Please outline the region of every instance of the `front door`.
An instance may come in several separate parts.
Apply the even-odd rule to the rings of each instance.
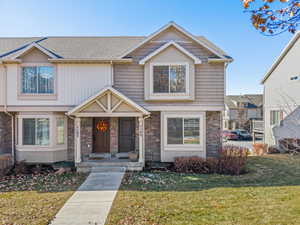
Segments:
[[[123,118],[119,118],[119,152],[123,153],[126,152],[134,151],[135,149],[135,118],[129,118],[125,117]]]
[[[93,152],[96,153],[109,153],[110,151],[110,133],[109,118],[94,118],[93,127]]]

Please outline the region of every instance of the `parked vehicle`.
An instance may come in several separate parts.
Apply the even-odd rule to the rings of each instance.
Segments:
[[[238,140],[239,138],[238,134],[234,131],[232,131],[226,130],[222,132],[222,136],[224,140]]]
[[[241,140],[252,140],[252,136],[251,135],[248,131],[240,129],[238,129],[234,131],[238,136],[238,139]]]

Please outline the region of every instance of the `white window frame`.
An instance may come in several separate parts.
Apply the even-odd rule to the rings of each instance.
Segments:
[[[166,112],[162,113],[162,129],[163,149],[166,151],[179,151],[183,152],[194,151],[204,151],[206,142],[205,138],[206,134],[205,121],[205,113],[201,112],[194,112],[196,113],[191,112],[187,113],[169,112]],[[199,133],[200,143],[198,144],[168,144],[168,118],[184,118],[182,119],[191,118],[195,118],[199,119]],[[183,128],[183,138],[184,136],[184,126]]]
[[[23,115],[25,116],[20,116],[19,119],[21,120],[19,128],[20,134],[19,132],[20,136],[19,143],[21,143],[21,146],[28,147],[37,148],[35,147],[44,148],[50,148],[48,147],[52,145],[52,120],[51,116],[38,115],[34,116],[30,115]],[[34,120],[41,119],[48,119],[49,121],[49,144],[47,145],[36,145],[38,144],[32,145],[24,145],[23,140],[23,127],[24,119],[36,119]],[[36,136],[36,131],[35,134]]]
[[[18,99],[21,100],[56,100],[57,98],[57,67],[54,65],[50,63],[23,63],[19,66],[18,77]],[[42,67],[40,66],[45,66],[52,67],[53,69],[53,93],[23,93],[23,68],[26,67]]]
[[[189,63],[185,62],[166,62],[164,63],[150,63],[150,99],[187,99],[187,97],[190,98],[190,73]],[[185,81],[185,92],[179,93],[171,93],[170,90],[170,84],[169,87],[169,93],[154,93],[154,73],[153,75],[154,66],[169,66],[169,72],[170,70],[170,66],[178,66],[178,65],[187,67],[186,68]],[[170,77],[170,72],[169,75]],[[170,83],[170,78],[169,81]]]

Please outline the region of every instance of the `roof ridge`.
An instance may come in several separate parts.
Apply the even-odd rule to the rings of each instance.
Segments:
[[[44,38],[46,36],[42,36],[30,37],[31,36],[25,37],[15,37],[9,36],[11,37],[0,37],[0,39],[27,39],[38,38],[36,39],[40,38]]]
[[[147,36],[136,36],[122,35],[119,35],[115,36],[46,36],[49,38],[119,38],[123,37],[136,38],[144,38]]]
[[[46,38],[145,38],[148,36],[135,36],[123,35],[125,36],[120,35],[118,36],[45,36],[29,37],[0,37],[0,39],[30,39],[37,38],[35,39]]]

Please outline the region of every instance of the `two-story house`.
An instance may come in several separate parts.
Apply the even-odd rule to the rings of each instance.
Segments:
[[[106,37],[72,37],[0,38],[0,131],[1,143],[0,148],[13,153],[17,161],[24,160],[31,163],[51,163],[59,161],[73,161],[78,165],[82,165],[86,162],[100,162],[118,159],[126,161],[129,152],[138,152],[138,159],[135,165],[142,167],[146,161],[172,162],[176,156],[215,156],[221,146],[222,112],[224,108],[225,71],[227,66],[232,60],[226,53],[202,36],[195,36],[173,22],[171,22],[147,37],[126,36]]]
[[[285,138],[300,138],[300,72],[300,68],[298,60],[300,56],[300,33],[298,31],[286,46],[265,75],[261,83],[264,85],[264,140],[266,144],[273,145],[278,144],[278,140]]]
[[[263,95],[259,94],[246,94],[244,95],[227,95],[225,98],[225,110],[223,120],[223,125],[224,129],[245,129],[250,131],[251,127],[251,121],[255,119],[258,120],[263,120]]]

